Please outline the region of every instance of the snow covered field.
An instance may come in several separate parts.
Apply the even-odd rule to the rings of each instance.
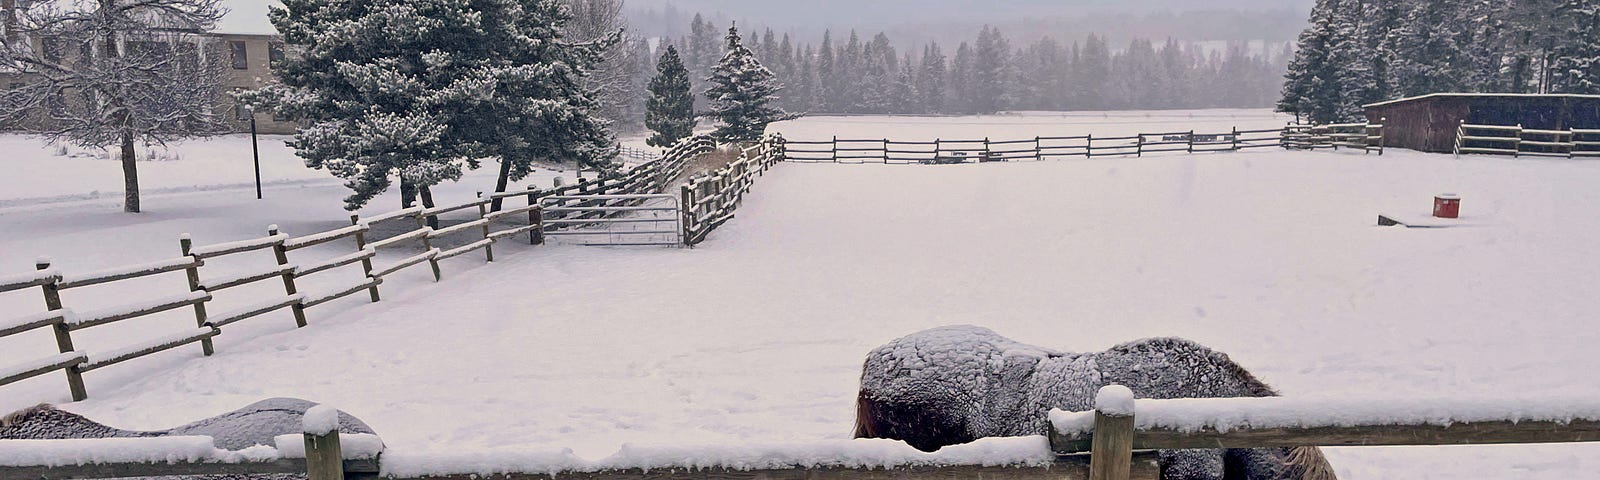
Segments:
[[[471,257],[451,261],[441,286],[422,288],[422,278],[385,287],[385,302],[367,307],[359,297],[313,312],[312,327],[296,331],[284,316],[252,320],[218,339],[217,356],[201,360],[195,347],[89,373],[90,400],[66,408],[124,428],[170,427],[278,395],[334,404],[371,424],[394,452],[483,451],[553,452],[600,459],[626,444],[747,444],[848,438],[861,360],[870,349],[897,337],[934,326],[976,323],[1025,343],[1088,352],[1148,336],[1184,336],[1226,352],[1261,378],[1291,396],[1501,396],[1545,391],[1569,397],[1598,396],[1595,327],[1600,211],[1600,163],[1451,157],[1392,151],[1388,155],[1272,152],[953,166],[780,165],[758,182],[738,216],[697,250],[516,247],[491,266]],[[159,198],[147,205],[155,213],[131,219],[102,206],[0,212],[0,273],[27,267],[38,254],[67,255],[113,238],[134,248],[176,254],[176,232],[206,228],[225,241],[257,234],[269,215],[297,217],[296,229],[338,224],[340,188],[334,185],[283,186],[265,207],[248,200],[216,203],[217,191]],[[1329,450],[1342,478],[1600,478],[1600,448],[1587,445]],[[985,136],[965,123],[982,123],[994,138],[1077,132],[1047,117],[1023,127],[992,119],[928,119],[932,126],[878,118],[805,119],[782,127],[790,139],[839,135]],[[1468,227],[1410,230],[1374,227],[1378,213],[1427,215],[1433,193],[1462,193]],[[43,401],[66,401],[58,373],[0,389],[0,412]],[[48,335],[0,345],[0,352],[50,352]],[[1260,123],[1239,128],[1271,128],[1283,120],[1257,111]],[[37,305],[31,296],[0,299],[0,306]],[[1165,130],[1167,125],[1128,124],[1123,132]]]

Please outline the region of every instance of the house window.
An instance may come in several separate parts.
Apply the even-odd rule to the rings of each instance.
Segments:
[[[242,41],[230,41],[229,46],[232,64],[232,68],[238,70],[244,70],[248,69],[248,63],[246,43]]]
[[[284,44],[275,42],[269,44],[269,67],[276,68],[285,60]]]

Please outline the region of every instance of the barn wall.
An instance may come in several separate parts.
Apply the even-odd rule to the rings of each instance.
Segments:
[[[1385,124],[1386,146],[1446,154],[1453,150],[1458,125],[1464,120],[1468,123],[1490,125],[1519,125],[1532,129],[1581,129],[1600,128],[1600,98],[1557,96],[1542,97],[1450,96],[1436,96],[1366,108],[1368,122]]]

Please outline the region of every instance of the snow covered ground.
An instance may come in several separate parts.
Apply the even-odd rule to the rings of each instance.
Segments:
[[[626,444],[719,445],[848,438],[861,360],[870,349],[899,336],[935,326],[976,323],[1028,344],[1089,352],[1147,336],[1185,336],[1228,353],[1262,379],[1292,396],[1493,396],[1547,392],[1564,397],[1596,396],[1596,275],[1600,213],[1600,162],[1430,156],[1400,151],[1377,155],[1261,151],[1249,153],[952,166],[780,165],[759,181],[736,218],[696,250],[512,247],[492,266],[471,258],[453,259],[440,286],[416,278],[385,285],[385,302],[368,306],[359,297],[313,312],[312,327],[296,331],[285,317],[252,320],[218,338],[217,355],[203,360],[195,347],[88,373],[91,400],[66,408],[123,428],[163,428],[222,413],[267,397],[294,396],[335,405],[369,422],[395,453],[514,450],[602,458]],[[176,254],[175,232],[208,227],[225,241],[256,233],[266,216],[291,216],[297,229],[339,223],[339,187],[284,186],[269,204],[211,202],[216,191],[156,199],[150,215],[129,219],[107,206],[0,213],[0,264],[26,268],[35,255],[73,253],[101,242]],[[1600,478],[1600,448],[1588,445],[1330,450],[1342,478]],[[1378,213],[1427,215],[1432,194],[1462,193],[1467,227],[1425,230],[1374,227]],[[59,374],[0,388],[0,411],[67,396]],[[874,120],[889,135],[922,130],[899,121],[844,116],[835,127],[843,136]],[[783,126],[790,138],[830,135],[821,118]],[[0,346],[0,352],[51,353],[46,336]],[[976,132],[956,126],[936,126],[930,136]],[[1040,135],[994,125],[994,137]],[[37,306],[32,295],[0,306]],[[238,231],[203,225],[238,224]]]

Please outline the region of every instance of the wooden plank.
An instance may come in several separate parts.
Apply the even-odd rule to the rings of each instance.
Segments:
[[[287,250],[296,250],[326,243],[353,236],[367,231],[371,228],[365,224],[357,224],[350,226],[325,232],[294,238],[287,240],[283,243],[283,247]]]
[[[228,476],[272,474],[303,474],[307,472],[305,459],[279,459],[268,461],[230,463],[210,462],[135,463],[50,466],[0,466],[0,480],[78,480],[120,478],[208,476]],[[373,475],[379,472],[378,461],[370,459],[344,460],[344,469],[346,473]]]
[[[371,225],[377,224],[398,219],[421,215],[426,209],[420,206],[391,212],[364,219],[364,223]]]
[[[375,241],[369,244],[369,248],[376,250],[389,247],[406,241],[419,239],[427,236],[431,230],[425,228],[410,231],[396,236],[381,240]]]
[[[221,332],[214,327],[206,327],[190,333],[159,339],[154,342],[138,345],[106,353],[104,358],[96,359],[92,357],[78,369],[83,372],[87,372],[115,364],[197,342],[214,337]]]
[[[1369,425],[1365,426],[1249,429],[1220,432],[1209,428],[1194,432],[1186,432],[1169,429],[1142,430],[1135,435],[1134,448],[1145,449],[1256,448],[1310,446],[1421,446],[1521,444],[1600,442],[1600,420],[1575,420],[1567,423],[1544,421],[1457,423],[1449,426],[1427,425]]]
[[[436,259],[441,252],[440,250],[435,248],[421,254],[408,258],[388,267],[379,269],[371,276],[381,278],[404,269],[427,261]]]
[[[64,369],[68,367],[81,364],[86,361],[86,356],[79,352],[66,352],[19,366],[0,368],[0,386]]]
[[[211,292],[219,291],[260,281],[269,279],[294,272],[297,267],[291,266],[279,267],[269,271],[239,275],[235,277],[209,281],[203,281],[198,284],[198,288]]]
[[[304,301],[301,308],[309,308],[317,306],[382,284],[383,280],[381,277],[372,277],[359,284],[342,289],[330,294],[325,295]]]
[[[306,268],[295,269],[295,277],[300,278],[336,268],[341,267],[368,260],[376,256],[376,250],[370,249],[366,249],[347,255],[335,258],[313,266]]]
[[[427,209],[422,212],[422,216],[434,216],[489,204],[491,200],[483,199],[476,200],[460,204]]]
[[[64,276],[57,284],[57,288],[62,290],[87,286],[184,270],[203,266],[203,260],[193,257],[181,257],[175,259],[103,270],[75,276]]]
[[[61,275],[53,271],[40,271],[33,273],[15,276],[9,276],[0,280],[0,293],[14,291],[44,285],[58,281]]]
[[[285,235],[275,235],[266,237],[241,241],[195,247],[191,250],[190,254],[201,259],[213,258],[274,247],[289,238]]]
[[[465,254],[473,251],[489,247],[496,241],[492,238],[479,240],[461,247],[439,253],[434,259],[437,260],[444,260]]]
[[[0,337],[5,337],[19,333],[53,325],[63,322],[68,312],[61,310],[54,310],[32,314],[17,318],[5,320],[0,320]]]
[[[438,238],[458,233],[486,225],[490,221],[487,219],[479,219],[449,227],[432,231],[428,235],[429,238]]]
[[[305,297],[301,294],[294,294],[250,305],[233,310],[218,313],[211,316],[210,322],[213,326],[221,327],[294,305],[299,304]]]
[[[71,331],[75,331],[128,319],[159,313],[211,300],[212,296],[204,291],[192,292],[188,295],[156,300],[143,303],[126,305],[80,314],[77,318],[69,319],[63,324]]]
[[[924,480],[1083,480],[1089,478],[1089,460],[1087,456],[1061,456],[1050,466],[963,465],[959,466],[862,467],[831,467],[743,470],[720,467],[697,469],[638,469],[579,472],[485,474],[467,474],[409,477],[385,477],[391,480]],[[1132,479],[1155,480],[1160,475],[1157,457],[1153,452],[1142,452],[1136,455]]]

